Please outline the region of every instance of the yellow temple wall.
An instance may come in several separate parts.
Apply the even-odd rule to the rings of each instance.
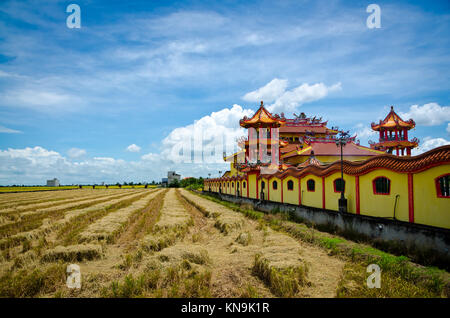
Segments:
[[[275,177],[270,179],[270,194],[269,192],[270,197],[270,201],[279,202],[281,202],[281,179]],[[276,181],[277,183],[277,190],[273,189],[273,182]]]
[[[348,201],[348,213],[357,213],[357,187],[356,178],[359,178],[359,210],[361,215],[393,219],[395,205],[395,219],[400,221],[407,222],[411,220],[415,223],[450,229],[450,198],[437,197],[436,179],[450,172],[450,164],[443,164],[412,174],[412,186],[410,195],[410,190],[408,173],[395,172],[388,169],[378,168],[358,177],[344,174],[345,186],[345,197]],[[341,192],[334,192],[334,180],[340,178],[340,171],[325,177],[325,188],[323,192],[322,177],[311,174],[305,175],[300,178],[289,176],[282,180],[276,176],[269,179],[264,178],[257,181],[257,174],[248,174],[249,197],[257,199],[256,191],[261,189],[261,182],[265,181],[265,199],[270,201],[288,203],[297,205],[299,198],[299,179],[300,181],[301,205],[323,209],[323,196],[325,192],[325,209],[338,211],[338,200]],[[387,177],[390,181],[390,192],[386,194],[374,194],[373,181],[379,177]],[[222,186],[222,192],[235,196],[236,186],[227,188],[226,184],[237,181],[223,181]],[[315,192],[307,191],[307,182],[310,178],[315,181]],[[293,181],[294,189],[288,191],[288,181]],[[242,187],[241,196],[247,197],[247,188]],[[218,192],[220,188],[216,186],[211,188],[211,191]],[[273,189],[273,180],[278,183],[277,190]],[[412,202],[410,207],[410,197]]]
[[[250,184],[246,185],[249,187],[249,198],[255,198],[256,200],[256,183],[257,179],[256,174],[249,174],[248,177],[248,183]]]
[[[414,219],[415,223],[425,224],[440,227],[450,228],[450,198],[442,198],[437,196],[437,192],[435,184],[435,179],[443,175],[450,173],[450,165],[444,165],[438,166],[413,175],[414,208]]]
[[[341,178],[341,173],[335,173],[325,178],[325,208],[328,209],[338,211],[338,200],[342,194],[339,192],[334,192],[334,181]],[[347,200],[347,211],[350,213],[356,213],[356,198],[355,177],[344,174],[345,188],[344,195]]]
[[[393,218],[394,214],[394,207],[396,196],[398,195],[397,202],[395,208],[395,219],[407,222],[409,221],[408,186],[408,174],[394,172],[386,169],[378,169],[360,176],[360,180],[361,214],[378,217],[389,218]],[[373,187],[373,180],[378,177],[385,177],[390,179],[390,194],[374,194]]]
[[[290,176],[283,179],[283,202],[286,203],[294,204],[298,204],[299,193],[298,182],[299,184],[298,178],[292,177],[294,176]],[[293,190],[288,190],[288,184],[289,180],[293,182]]]
[[[308,175],[303,177],[300,182],[301,182],[301,190],[302,194],[301,195],[302,205],[319,208],[322,208],[322,178],[311,174]],[[307,190],[307,181],[311,179],[315,181],[315,191],[312,192]]]

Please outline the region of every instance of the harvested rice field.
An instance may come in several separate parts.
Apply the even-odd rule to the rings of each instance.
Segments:
[[[376,290],[366,287],[366,267],[372,254],[347,253],[345,249],[349,246],[355,250],[372,251],[368,246],[346,241],[290,221],[278,214],[265,215],[248,207],[227,205],[200,194],[181,189],[143,188],[128,189],[79,189],[38,193],[8,193],[0,195],[0,297],[407,297],[448,297],[448,276],[446,272],[422,267],[428,276],[415,271],[404,271],[412,266],[419,267],[389,254],[381,254],[384,276],[389,285]],[[81,281],[80,288],[69,288],[74,274],[66,272],[69,264],[78,264]]]

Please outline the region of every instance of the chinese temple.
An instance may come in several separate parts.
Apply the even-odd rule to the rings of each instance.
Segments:
[[[272,170],[285,169],[290,166],[302,165],[312,156],[319,162],[325,164],[340,160],[340,148],[336,146],[336,136],[340,132],[338,127],[327,128],[327,121],[322,121],[322,118],[308,117],[303,112],[298,115],[294,114],[295,119],[286,119],[283,113],[272,115],[264,106],[262,100],[260,107],[251,118],[244,117],[240,122],[240,126],[248,130],[248,137],[241,139],[238,143],[242,150],[228,157],[224,157],[225,161],[231,162],[231,169],[226,175],[231,176],[241,173],[247,172],[251,169],[259,169],[262,165]],[[343,149],[343,158],[351,161],[361,161],[385,153],[385,151],[367,147],[360,145],[355,136],[349,138],[346,145]]]
[[[419,144],[417,139],[408,140],[408,131],[416,126],[412,119],[404,121],[397,115],[392,107],[385,119],[376,124],[372,124],[372,129],[379,132],[379,142],[367,147],[360,145],[355,136],[351,136],[337,127],[327,128],[327,121],[301,113],[292,119],[286,118],[283,113],[279,115],[270,113],[261,101],[260,107],[251,118],[245,117],[240,120],[240,126],[248,130],[247,137],[243,137],[237,142],[241,150],[229,156],[224,156],[224,160],[230,163],[230,169],[219,178],[205,179],[204,190],[221,194],[261,201],[269,201],[283,205],[288,204],[332,211],[336,211],[450,229],[449,203],[450,195],[450,145],[436,148],[417,156],[411,156],[411,150]],[[345,195],[346,205],[343,210],[337,201]],[[346,140],[342,148],[342,161],[340,146],[344,135]]]
[[[397,156],[404,156],[406,152],[407,157],[411,155],[411,149],[412,149],[418,146],[419,141],[416,137],[408,141],[408,131],[416,126],[413,118],[405,122],[394,110],[392,105],[391,110],[384,120],[380,120],[379,124],[372,123],[372,129],[379,132],[379,139],[378,143],[370,142],[371,148],[384,151],[388,153],[393,154],[395,150]]]

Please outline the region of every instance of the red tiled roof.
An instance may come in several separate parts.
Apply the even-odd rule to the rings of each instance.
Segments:
[[[311,146],[292,154],[288,155],[282,158],[289,158],[297,156],[310,156],[313,150],[315,156],[340,156],[340,147],[338,147],[334,141],[326,142],[316,142],[312,141],[310,145]],[[354,142],[348,142],[343,148],[343,156],[374,156],[383,154],[385,152],[379,151],[355,144]]]
[[[287,126],[283,127],[279,127],[279,133],[304,133],[308,131],[317,133],[324,134],[328,131],[328,128],[324,126],[315,126],[317,127],[311,126]]]

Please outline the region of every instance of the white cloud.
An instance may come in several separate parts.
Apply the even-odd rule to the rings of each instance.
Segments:
[[[366,140],[370,138],[371,137],[376,137],[377,135],[376,131],[372,130],[370,126],[371,125],[364,125],[363,123],[359,123],[354,127],[356,127],[356,131],[357,139],[361,139]]]
[[[0,94],[0,99],[6,106],[29,108],[41,112],[64,111],[75,111],[80,110],[85,103],[82,99],[77,96],[66,93],[38,88],[30,88],[24,89],[21,88],[13,90]]]
[[[153,153],[149,153],[147,154],[146,154],[142,156],[141,157],[142,160],[147,161],[153,161],[153,162],[157,161],[161,159],[161,156],[159,154]]]
[[[192,124],[174,129],[162,142],[163,148],[162,154],[164,158],[177,162],[193,161],[192,154],[196,157],[197,161],[201,161],[203,152],[203,160],[216,163],[223,162],[222,153],[224,150],[228,155],[237,150],[236,145],[236,139],[245,135],[244,129],[239,126],[239,120],[246,116],[251,116],[255,112],[249,109],[244,109],[239,105],[234,104],[232,108],[225,108],[219,111],[203,117]]]
[[[284,93],[286,89],[288,84],[288,80],[275,78],[264,86],[254,91],[248,93],[243,96],[243,99],[250,102],[258,102],[262,100],[268,103],[273,101],[279,97]]]
[[[162,153],[150,153],[142,155],[139,161],[127,161],[110,157],[97,157],[80,160],[86,153],[84,149],[72,148],[67,153],[67,158],[57,152],[40,147],[17,149],[0,150],[0,184],[42,184],[49,178],[57,177],[63,184],[80,183],[99,183],[103,181],[110,183],[128,181],[141,182],[158,181],[170,170],[174,170],[185,176],[206,176],[209,172],[213,176],[219,176],[218,170],[225,171],[230,166],[222,160],[222,152],[225,150],[229,156],[236,148],[236,139],[245,135],[245,130],[239,126],[239,120],[245,116],[253,116],[254,110],[244,109],[238,105],[234,105],[230,108],[226,108],[203,117],[188,126],[175,128],[162,142]],[[194,144],[193,140],[198,137],[198,132],[203,138],[198,149],[192,149],[199,156],[200,162],[193,165],[191,155],[191,147],[189,147],[189,163],[184,163],[175,152],[187,145]],[[205,157],[210,150],[209,158]]]
[[[412,151],[412,155],[417,155],[428,151],[441,146],[448,145],[450,144],[450,141],[443,138],[437,138],[425,137],[422,143],[419,144],[419,147],[413,149]]]
[[[135,144],[132,144],[130,145],[125,149],[129,152],[136,152],[134,153],[140,152],[141,148],[142,147],[140,147]]]
[[[400,116],[405,120],[411,118],[418,124],[426,126],[432,126],[439,125],[445,122],[450,121],[450,106],[441,106],[436,103],[429,103],[422,106],[416,105],[411,105],[409,112],[405,113],[400,113]]]
[[[4,126],[1,126],[0,124],[0,133],[22,133],[21,131],[8,128]]]
[[[341,90],[341,83],[339,82],[331,86],[327,86],[322,83],[311,84],[305,83],[290,90],[286,90],[288,84],[288,80],[281,80],[276,78],[264,86],[254,91],[248,93],[244,95],[243,99],[249,101],[254,101],[265,100],[273,103],[267,106],[267,109],[271,112],[275,113],[286,112],[295,112],[299,106],[305,103],[321,99],[327,96],[331,92],[337,91]]]
[[[446,130],[449,135],[450,133],[450,123],[448,123],[447,126]]]
[[[77,148],[72,148],[67,151],[67,155],[71,158],[78,158],[83,156],[86,155],[86,150]]]

